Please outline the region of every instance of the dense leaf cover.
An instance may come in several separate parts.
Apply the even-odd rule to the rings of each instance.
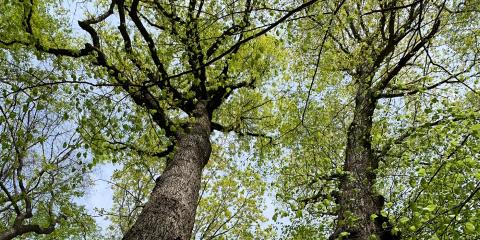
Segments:
[[[17,1],[0,0],[0,239],[207,239],[480,239],[480,84],[479,80],[480,4],[477,0],[465,1],[411,0],[387,1],[365,0],[315,1],[232,1],[100,0],[89,2],[42,0]],[[113,189],[113,206],[109,209],[98,208],[85,201],[96,181],[97,172],[106,166],[115,166],[111,179],[101,179]],[[110,226],[98,226],[95,217],[107,218]]]

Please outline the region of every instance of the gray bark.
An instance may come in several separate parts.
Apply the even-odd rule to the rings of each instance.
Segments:
[[[398,237],[391,235],[391,226],[386,218],[381,216],[380,211],[383,209],[384,203],[383,197],[377,194],[374,189],[374,185],[376,178],[375,172],[378,167],[378,159],[374,156],[371,144],[371,131],[373,122],[372,120],[377,101],[370,87],[371,83],[367,80],[369,77],[362,76],[357,82],[358,86],[355,101],[354,117],[348,129],[347,136],[347,144],[345,154],[344,171],[349,174],[341,180],[339,187],[339,192],[337,201],[339,208],[336,228],[330,239],[334,239],[338,238],[340,233],[348,231],[349,235],[342,239],[370,239],[370,235],[376,235],[377,239],[397,239]],[[378,215],[375,221],[371,219],[372,214]],[[381,226],[385,221],[387,224],[385,229]]]
[[[26,225],[16,225],[9,229],[3,232],[0,232],[0,240],[10,240],[20,236],[24,234],[30,233],[43,234],[48,234],[52,233],[55,229],[55,224],[51,224],[50,226],[43,228],[38,225],[34,224],[30,224]]]
[[[199,102],[194,111],[195,122],[190,124],[185,128],[183,133],[178,133],[175,149],[175,153],[172,160],[168,161],[163,174],[159,177],[147,203],[133,226],[123,237],[124,240],[189,240],[193,229],[201,182],[201,176],[203,168],[209,159],[211,151],[211,144],[209,138],[211,130],[211,124],[206,106],[203,102]]]

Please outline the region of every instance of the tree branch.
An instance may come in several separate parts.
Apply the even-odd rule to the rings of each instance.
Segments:
[[[433,89],[441,85],[448,83],[460,83],[460,82],[456,80],[452,81],[451,79],[453,79],[462,74],[463,73],[457,73],[457,74],[450,76],[447,78],[441,81],[431,85],[421,88],[405,90],[400,92],[393,92],[376,94],[374,97],[378,99],[383,98],[392,98],[401,97],[409,95],[413,95],[419,92]]]
[[[245,136],[260,137],[269,139],[271,143],[273,140],[274,139],[270,136],[266,136],[268,135],[260,133],[255,133],[243,131],[240,130],[238,126],[224,126],[218,123],[214,122],[211,123],[212,130],[216,130],[225,133],[234,132],[240,136]]]
[[[283,22],[296,13],[312,5],[319,0],[311,0],[306,2],[301,5],[290,11],[282,17],[278,19],[267,27],[260,31],[240,41],[233,45],[225,51],[212,59],[205,63],[202,67],[206,67],[214,63],[223,58],[237,49],[242,45],[256,38],[265,34]],[[190,69],[192,70],[185,71],[181,73],[169,76],[170,79],[177,78],[187,74],[191,73],[197,69]]]
[[[431,30],[428,35],[421,39],[421,41],[416,44],[412,49],[401,58],[392,70],[391,70],[381,79],[379,81],[374,87],[373,85],[373,92],[380,92],[384,89],[385,89],[388,84],[400,71],[404,66],[406,66],[410,59],[415,56],[418,51],[431,39],[432,39],[437,32],[438,32],[440,24],[440,20],[441,19],[437,18],[434,23]]]

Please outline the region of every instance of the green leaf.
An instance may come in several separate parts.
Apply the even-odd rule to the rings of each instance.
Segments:
[[[431,204],[429,205],[423,209],[426,210],[430,212],[436,211],[435,210],[437,207],[437,205],[433,204]]]
[[[470,129],[471,129],[472,134],[477,137],[480,137],[480,124],[474,124],[476,125],[472,125]]]
[[[384,210],[381,210],[380,214],[384,217],[388,217],[388,212]]]
[[[400,223],[404,224],[409,221],[409,218],[405,217],[401,217],[400,219]]]
[[[465,231],[468,233],[474,233],[476,228],[475,228],[474,224],[470,222],[466,222],[465,225]]]
[[[418,175],[418,176],[422,177],[426,175],[426,170],[423,168],[421,168],[417,171]]]
[[[278,212],[275,212],[273,216],[272,215],[272,219],[275,223],[277,220],[278,216]]]

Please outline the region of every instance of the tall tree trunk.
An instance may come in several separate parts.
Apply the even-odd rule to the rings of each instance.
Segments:
[[[124,240],[189,240],[193,229],[201,182],[201,176],[203,168],[209,159],[211,151],[211,144],[209,139],[211,124],[205,103],[201,100],[194,111],[195,122],[190,124],[183,132],[178,134],[174,157],[171,161],[168,161],[163,174],[159,177],[147,203],[133,226],[123,237]]]
[[[343,239],[368,239],[372,235],[377,235],[377,239],[386,239],[384,235],[385,230],[381,226],[385,219],[381,219],[380,211],[383,209],[383,198],[375,193],[373,186],[376,178],[375,171],[378,167],[378,160],[374,157],[371,144],[371,138],[372,119],[376,105],[376,100],[373,96],[369,82],[363,78],[357,82],[358,87],[355,99],[355,107],[353,120],[349,127],[347,135],[347,143],[345,155],[344,171],[349,174],[340,182],[338,198],[337,202],[339,206],[337,224],[334,234],[329,238],[337,239],[343,231],[349,233]],[[375,222],[371,218],[372,214],[376,214],[380,217]]]

